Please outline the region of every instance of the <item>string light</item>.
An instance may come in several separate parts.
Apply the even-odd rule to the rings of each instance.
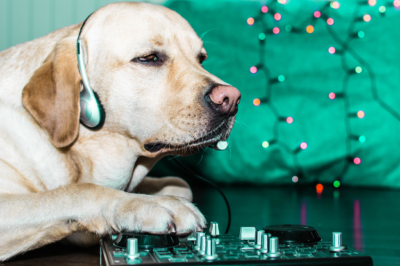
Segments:
[[[367,14],[363,16],[363,20],[366,22],[370,22],[371,20],[371,16],[368,14]]]
[[[330,5],[332,8],[337,9],[341,6],[340,5],[339,2],[335,1],[333,2],[331,2]]]
[[[281,4],[286,4],[287,2],[287,0],[279,0],[277,1]]]
[[[264,13],[267,13],[269,9],[268,8],[267,6],[262,6],[261,10],[263,14]]]
[[[333,183],[333,186],[336,188],[340,187],[340,181],[339,180],[335,180]]]
[[[394,0],[393,3],[394,7],[396,8],[400,8],[400,0]]]
[[[251,26],[253,25],[255,21],[254,18],[251,17],[247,19],[247,24]]]
[[[306,29],[307,32],[311,34],[312,33],[314,32],[314,27],[312,25],[308,25]]]
[[[281,20],[282,17],[281,14],[277,13],[274,14],[274,19],[278,21]]]
[[[254,107],[255,106],[259,106],[261,103],[260,99],[257,99],[257,98],[253,100]]]
[[[268,141],[264,141],[262,144],[263,149],[264,148],[268,148],[269,146],[269,142]]]
[[[316,186],[316,190],[318,194],[322,193],[324,188],[322,184],[317,184]]]
[[[256,66],[252,66],[250,69],[250,72],[253,74],[257,73],[257,67]]]
[[[259,36],[260,41],[261,40],[265,40],[266,36],[264,33],[260,33]]]
[[[287,116],[286,121],[288,124],[292,124],[293,122],[293,118],[292,117],[288,117]]]
[[[362,110],[355,113],[351,113],[346,91],[350,87],[347,85],[351,74],[360,73],[365,69],[371,83],[371,89],[374,100],[384,109],[400,122],[400,114],[386,104],[378,95],[375,81],[372,77],[373,73],[371,68],[366,61],[361,58],[349,45],[354,37],[361,39],[365,37],[365,31],[354,31],[357,21],[370,21],[370,14],[360,16],[361,7],[367,2],[359,1],[356,5],[353,13],[355,18],[354,23],[350,23],[347,30],[349,38],[345,38],[344,42],[333,29],[333,27],[328,27],[334,24],[334,20],[329,15],[329,5],[325,5],[319,10],[314,12],[311,18],[306,20],[298,26],[286,25],[285,28],[286,32],[303,33],[302,29],[306,28],[307,33],[307,26],[312,26],[315,31],[315,18],[323,17],[328,18],[325,26],[327,31],[331,35],[336,47],[329,47],[328,52],[331,54],[336,54],[341,57],[344,64],[342,68],[345,72],[342,91],[334,92],[329,93],[329,99],[341,99],[346,102],[344,119],[348,120],[355,117],[364,118],[365,114]],[[286,76],[271,77],[271,72],[266,64],[265,53],[265,40],[268,36],[267,34],[263,40],[259,33],[260,44],[259,53],[261,62],[255,66],[255,74],[258,70],[257,67],[262,68],[267,80],[266,85],[266,95],[261,101],[268,107],[275,117],[273,136],[272,140],[261,142],[264,148],[274,145],[278,145],[292,155],[294,164],[293,170],[296,174],[292,176],[292,182],[296,183],[300,181],[305,174],[301,166],[298,161],[297,156],[301,150],[307,149],[308,145],[306,142],[302,142],[297,148],[293,149],[287,145],[284,141],[279,140],[279,125],[282,121],[288,123],[288,117],[282,116],[271,100],[272,96],[271,90],[273,85],[284,81]],[[357,165],[362,163],[360,157],[354,157],[352,146],[352,142],[346,142],[346,155],[342,158],[346,162],[333,183],[334,188],[341,185],[343,177],[347,172],[352,162]],[[260,14],[248,25],[253,25],[255,20],[260,22],[263,27],[262,32],[267,32],[272,28],[269,28],[267,23],[263,20],[265,16],[260,16],[266,13],[272,17],[278,13],[272,14],[272,12],[267,13],[270,10],[266,6],[261,8]],[[366,141],[365,136],[355,136],[352,132],[350,126],[350,122],[346,120],[346,130],[348,139],[354,139],[361,143]],[[350,72],[345,59],[343,60],[343,56],[351,57],[364,67],[358,66]],[[277,26],[272,29],[273,34],[279,34],[280,30]],[[378,11],[382,13],[386,12],[386,6],[381,6]],[[400,7],[400,0],[395,0],[392,5]],[[369,0],[368,4],[372,6],[376,5],[376,0]],[[270,5],[271,10],[276,2],[272,1]],[[323,189],[322,184],[317,184],[320,188],[321,193]]]
[[[306,142],[302,142],[300,145],[300,148],[304,150],[308,147],[308,144]]]

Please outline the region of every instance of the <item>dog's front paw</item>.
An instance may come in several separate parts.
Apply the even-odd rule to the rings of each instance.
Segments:
[[[198,209],[191,203],[187,200],[183,198],[171,196],[130,195],[130,197],[118,203],[114,212],[115,215],[113,223],[118,231],[129,231],[142,232],[154,234],[159,234],[174,233],[178,235],[184,235],[194,231],[202,230],[207,224],[204,217]]]

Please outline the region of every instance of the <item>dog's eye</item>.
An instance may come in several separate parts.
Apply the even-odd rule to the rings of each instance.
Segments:
[[[155,54],[149,54],[151,55],[147,55],[143,57],[140,57],[139,56],[138,61],[144,63],[149,63],[159,61],[159,59],[157,55]]]

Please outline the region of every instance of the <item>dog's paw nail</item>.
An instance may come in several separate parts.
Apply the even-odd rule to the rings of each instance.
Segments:
[[[168,226],[169,231],[172,233],[176,233],[176,225],[173,223],[169,223]]]
[[[204,229],[200,226],[197,226],[196,231],[198,232],[202,232],[203,230]]]

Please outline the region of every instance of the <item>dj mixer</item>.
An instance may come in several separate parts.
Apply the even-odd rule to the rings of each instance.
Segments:
[[[173,235],[152,235],[133,233],[122,233],[101,240],[100,260],[102,266],[127,265],[169,265],[173,264],[186,265],[277,265],[330,265],[373,266],[371,257],[343,244],[341,232],[332,232],[332,241],[323,241],[314,227],[301,225],[282,225],[268,226],[260,230],[253,227],[242,227],[238,236],[219,233],[218,223],[211,222],[209,233],[197,232],[184,239],[180,239]]]

